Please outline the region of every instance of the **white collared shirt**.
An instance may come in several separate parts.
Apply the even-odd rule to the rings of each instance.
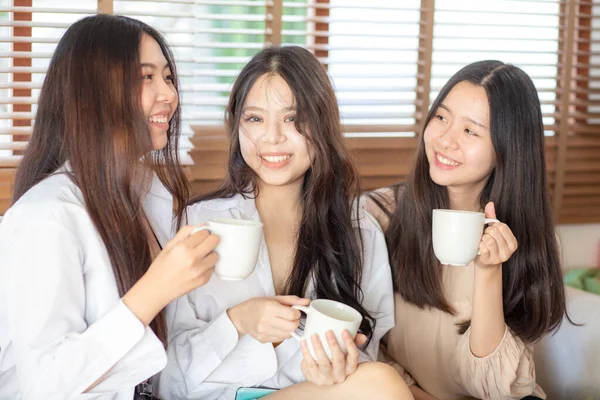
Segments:
[[[135,385],[160,371],[166,363],[166,355],[162,344],[149,327],[145,327],[121,301],[107,251],[85,208],[81,192],[64,172],[64,168],[28,190],[7,212],[0,224],[0,400],[96,399],[132,400]],[[172,212],[170,195],[155,175],[150,193],[143,203],[146,214],[157,216],[151,220],[159,240],[166,241],[171,229]],[[102,381],[87,393],[81,393],[106,374]],[[167,225],[157,227],[162,221]]]
[[[275,348],[271,343],[263,344],[246,334],[238,340],[237,330],[226,314],[226,310],[253,297],[274,296],[275,292],[267,248],[263,237],[257,266],[253,273],[244,281],[224,281],[213,275],[208,283],[171,303],[167,308],[167,323],[169,327],[168,363],[160,378],[160,395],[164,400],[179,399],[233,399],[238,386],[260,386],[283,388],[305,380],[300,367],[302,359],[299,343],[294,338],[286,340]],[[373,337],[361,360],[376,360],[380,339],[394,325],[392,280],[383,233],[369,215],[361,215],[360,224],[364,250],[364,272],[361,286],[364,294],[363,306],[376,318],[377,322]],[[230,218],[260,220],[253,199],[244,199],[240,194],[229,199],[219,199],[198,203],[188,208],[189,224],[198,224],[214,218]]]

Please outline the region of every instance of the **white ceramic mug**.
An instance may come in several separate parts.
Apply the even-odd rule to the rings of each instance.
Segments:
[[[262,225],[260,222],[240,219],[214,219],[207,222],[206,225],[194,229],[193,233],[203,230],[208,230],[220,238],[219,243],[214,251],[220,256],[215,268],[216,275],[225,280],[242,280],[248,277],[252,272],[257,264],[262,236]]]
[[[355,337],[362,321],[362,315],[352,307],[336,301],[324,299],[317,299],[310,302],[309,307],[298,305],[291,306],[307,314],[303,335],[301,336],[293,332],[292,336],[299,341],[306,340],[309,350],[314,359],[317,360],[312,344],[311,337],[314,334],[318,334],[324,349],[330,361],[332,358],[325,332],[332,330],[339,344],[342,351],[347,355],[347,350],[342,337],[342,332],[347,329],[352,337]]]
[[[485,218],[484,214],[480,212],[476,212],[440,209],[433,210],[432,235],[433,247],[435,255],[442,264],[457,266],[466,266],[475,259],[478,254],[479,245],[486,224],[500,221],[492,218]]]

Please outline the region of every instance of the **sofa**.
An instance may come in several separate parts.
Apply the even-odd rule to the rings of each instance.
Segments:
[[[536,344],[534,355],[536,364],[537,381],[546,392],[549,400],[600,400],[600,296],[570,287],[566,287],[567,307],[571,319],[582,326],[573,325],[565,319],[560,327],[553,335],[549,335]],[[600,223],[583,225],[561,225],[557,229],[562,251],[563,267],[566,272],[576,267],[597,265],[598,261],[600,240]]]
[[[536,365],[537,381],[546,392],[549,400],[600,400],[600,296],[566,286],[567,308],[572,321],[582,326],[575,326],[565,319],[559,329],[552,335],[547,336],[536,344],[534,354]]]

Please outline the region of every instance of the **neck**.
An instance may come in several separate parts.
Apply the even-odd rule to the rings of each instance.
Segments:
[[[259,193],[255,201],[259,214],[263,220],[268,220],[272,218],[280,219],[285,216],[290,216],[300,218],[302,207],[302,179],[299,182],[282,186],[277,186],[263,185],[259,186]]]
[[[480,196],[480,191],[478,190],[463,191],[453,190],[450,188],[448,188],[448,194],[450,203],[450,207],[452,210],[475,211],[481,211]]]

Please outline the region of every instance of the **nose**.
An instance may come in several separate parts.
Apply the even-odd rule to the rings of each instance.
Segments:
[[[163,80],[158,80],[160,81],[156,97],[156,101],[160,103],[164,102],[169,104],[173,103],[178,96],[176,89]]]
[[[287,139],[284,132],[282,125],[279,123],[272,123],[268,125],[266,130],[261,138],[261,140],[263,143],[275,145],[283,142]]]
[[[457,133],[459,129],[453,125],[447,127],[447,129],[441,131],[437,139],[440,144],[445,148],[456,148],[458,144],[457,139]]]

